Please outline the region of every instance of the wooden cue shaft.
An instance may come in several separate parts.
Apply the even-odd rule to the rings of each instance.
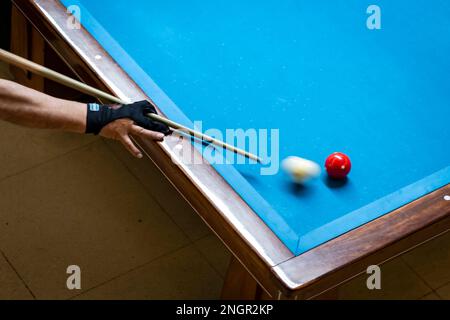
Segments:
[[[125,104],[129,103],[107,93],[81,82],[66,76],[43,66],[21,57],[0,48],[0,60],[23,69],[27,70],[45,78],[49,79],[66,86],[84,93],[116,103],[121,104]],[[228,144],[224,142],[206,135],[200,132],[196,131],[156,114],[146,114],[151,118],[156,121],[163,123],[172,128],[186,132],[195,137],[202,140],[213,144],[261,163],[261,159],[257,156],[251,153]]]
[[[48,68],[16,55],[2,49],[0,49],[0,59],[12,65],[25,69],[43,77],[47,78],[56,82],[77,90],[81,92],[86,93],[92,95],[96,97],[107,99],[109,101],[121,104],[123,104],[123,101],[116,97],[76,80],[61,74]]]

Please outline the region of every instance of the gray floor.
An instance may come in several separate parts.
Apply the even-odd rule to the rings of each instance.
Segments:
[[[134,160],[116,143],[95,137],[24,129],[0,121],[0,299],[185,299],[217,299],[219,295],[230,256],[223,246],[148,160]],[[365,277],[358,277],[342,287],[339,294],[341,299],[392,299],[450,299],[450,235],[445,235],[383,266],[383,290],[374,292],[365,289]],[[66,268],[70,265],[79,265],[82,271],[82,290],[69,291],[66,287]],[[0,77],[8,78],[7,68],[0,64]]]

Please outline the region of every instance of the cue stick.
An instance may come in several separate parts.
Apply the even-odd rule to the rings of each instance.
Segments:
[[[128,102],[122,100],[112,95],[52,70],[43,66],[21,57],[0,48],[0,59],[7,63],[34,73],[45,78],[52,80],[58,83],[79,91],[93,96],[99,98],[103,98],[115,103],[122,104],[128,104]],[[261,159],[257,156],[251,153],[199,132],[189,128],[156,114],[150,113],[146,115],[156,121],[163,123],[172,128],[185,132],[194,137],[223,148],[256,161],[262,163]]]

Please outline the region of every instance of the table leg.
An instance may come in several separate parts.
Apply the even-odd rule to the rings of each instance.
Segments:
[[[249,273],[236,258],[232,257],[226,276],[222,292],[221,298],[225,300],[257,300],[262,298],[263,290]]]
[[[11,52],[39,64],[75,79],[78,77],[69,67],[67,63],[48,45],[42,36],[16,7],[12,5],[11,12],[11,39],[10,48]],[[95,99],[68,87],[59,84],[55,82],[41,77],[19,68],[11,66],[10,70],[16,82],[33,89],[59,98],[84,102],[90,102],[95,101]]]
[[[12,6],[11,13],[11,52],[37,63],[43,65],[45,61],[45,41],[15,6]],[[19,68],[12,66],[11,65],[10,70],[16,81],[21,84],[39,91],[44,91],[44,78],[41,77]]]

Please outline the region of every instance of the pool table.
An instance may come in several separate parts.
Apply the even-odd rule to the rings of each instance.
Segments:
[[[42,37],[80,80],[128,100],[151,99],[164,116],[188,126],[197,126],[200,120],[204,130],[214,128],[216,133],[239,128],[268,133],[266,144],[255,151],[265,152],[266,162],[258,165],[233,156],[177,134],[167,137],[163,143],[134,139],[232,253],[233,257],[223,291],[223,298],[311,299],[322,295],[362,272],[370,265],[382,263],[450,230],[450,88],[450,3],[444,0],[428,1],[377,0],[375,7],[361,1],[246,1],[40,0],[13,0],[14,9],[34,27],[27,42],[32,58],[45,56],[35,37]],[[331,180],[323,171],[320,177],[301,185],[293,183],[278,167],[282,159],[294,155],[310,159],[323,165],[327,156],[336,151],[348,153],[354,166],[346,180]],[[179,149],[191,151],[196,162],[186,162],[181,159]]]

